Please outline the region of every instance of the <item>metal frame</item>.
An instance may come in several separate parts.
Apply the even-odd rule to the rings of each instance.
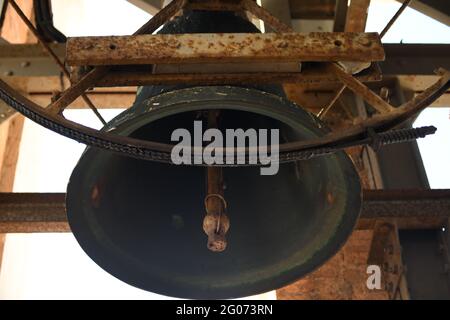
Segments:
[[[0,82],[0,96],[11,106],[46,127],[86,144],[108,149],[120,153],[144,159],[158,161],[168,161],[171,145],[161,144],[124,137],[119,137],[111,133],[96,131],[65,119],[62,114],[66,107],[81,95],[102,122],[104,122],[97,110],[85,95],[86,90],[93,87],[109,73],[111,66],[96,66],[84,75],[67,90],[55,96],[54,101],[46,108],[41,108],[19,94],[5,83]],[[304,154],[298,155],[302,152],[314,152],[327,148],[327,152],[344,148],[350,145],[370,143],[371,139],[368,130],[375,134],[392,128],[423,109],[445,92],[450,85],[450,72],[441,71],[441,78],[435,84],[411,101],[398,108],[394,108],[354,77],[348,74],[334,62],[326,62],[325,67],[329,74],[333,74],[344,84],[374,107],[378,111],[384,113],[361,122],[353,127],[337,133],[333,133],[314,141],[304,141],[291,143],[280,146],[281,158],[293,161],[304,158]],[[251,0],[200,1],[175,0],[159,12],[145,25],[137,31],[135,35],[153,32],[188,4],[210,10],[221,9],[228,7],[231,11],[240,8],[247,11],[271,25],[273,29],[284,32],[292,32],[291,28],[285,25]],[[8,0],[24,21],[39,39],[38,33],[13,0]],[[44,47],[61,67],[66,75],[69,72],[47,44],[41,41]],[[327,58],[332,61],[336,58],[332,49]],[[334,42],[335,46],[340,47],[343,42]],[[116,46],[110,44],[110,50],[116,50]],[[369,42],[363,41],[362,45],[373,45]],[[246,149],[248,155],[256,150]],[[279,56],[273,59],[283,61]],[[159,79],[160,83],[165,79]]]

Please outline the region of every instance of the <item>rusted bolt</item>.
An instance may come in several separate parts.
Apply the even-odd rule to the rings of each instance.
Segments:
[[[118,47],[114,44],[110,44],[109,48],[112,50],[114,50]]]
[[[14,74],[14,72],[10,70],[5,72],[4,71],[4,76],[13,76]]]
[[[342,46],[343,43],[341,42],[343,41],[337,40],[334,41],[335,46],[339,47]]]

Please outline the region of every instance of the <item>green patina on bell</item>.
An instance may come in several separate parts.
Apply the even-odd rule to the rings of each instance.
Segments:
[[[357,221],[361,206],[361,188],[358,175],[349,157],[342,152],[303,161],[281,164],[276,175],[261,176],[259,167],[243,167],[223,168],[227,214],[231,222],[227,237],[227,249],[219,253],[206,249],[202,223],[205,215],[206,171],[204,167],[180,166],[132,159],[94,148],[87,148],[73,172],[67,189],[67,212],[71,229],[83,249],[99,266],[126,283],[155,293],[184,298],[229,298],[246,296],[273,290],[297,280],[321,265],[334,255],[350,235]],[[329,131],[312,115],[284,98],[277,88],[251,88],[220,86],[200,86],[188,88],[151,87],[140,90],[134,106],[111,121],[104,129],[120,135],[173,144],[170,138],[174,129],[183,128],[192,131],[194,121],[199,119],[207,110],[220,110],[220,129],[279,129],[280,143],[317,138]]]

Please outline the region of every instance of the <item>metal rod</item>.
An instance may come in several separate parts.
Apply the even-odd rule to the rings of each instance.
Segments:
[[[268,24],[271,27],[280,33],[290,33],[294,32],[294,30],[274,16],[264,8],[258,5],[255,1],[251,0],[243,0],[242,2],[243,8],[252,14],[252,15]]]
[[[331,63],[326,66],[332,72],[351,90],[355,93],[359,95],[368,103],[380,113],[386,112],[390,112],[395,110],[390,104],[385,101],[379,96],[372,91],[366,86],[361,82],[355,78],[351,75],[346,73],[337,63]]]
[[[226,214],[226,209],[227,205],[224,197],[223,176],[223,171],[221,167],[213,167],[211,166],[207,168],[207,195],[205,199],[206,215],[203,221],[203,228],[208,237],[208,249],[214,252],[221,252],[226,249],[227,243],[225,236],[229,228],[230,224],[229,219]],[[208,128],[217,128],[219,111],[217,110],[208,111]]]
[[[70,74],[63,63],[56,54],[42,37],[38,31],[31,22],[26,16],[21,9],[14,0],[8,0],[9,3],[29,29],[34,35],[38,40],[48,54],[53,58],[56,63],[60,68],[64,75],[70,80]],[[92,102],[84,93],[81,96],[84,101],[102,123],[104,125],[106,125],[106,122]]]
[[[323,119],[328,112],[333,106],[340,97],[344,91],[346,87],[346,85],[342,85],[328,105],[324,108],[321,109],[317,115],[317,116],[319,119]]]
[[[412,1],[413,0],[405,0],[402,5],[399,9],[387,24],[380,34],[380,38],[383,38],[386,33],[388,32],[391,27],[402,13],[409,5]]]

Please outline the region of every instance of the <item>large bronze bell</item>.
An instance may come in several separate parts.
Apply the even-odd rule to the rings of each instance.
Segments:
[[[205,213],[205,198],[208,192],[206,167],[180,166],[132,159],[94,148],[87,148],[73,172],[67,189],[67,212],[71,229],[83,249],[96,263],[112,275],[133,286],[164,295],[186,298],[230,298],[246,296],[269,291],[291,283],[320,266],[335,254],[348,238],[358,218],[361,206],[361,190],[359,178],[352,162],[344,152],[297,162],[281,164],[276,175],[261,175],[259,167],[222,168],[223,191],[230,227],[226,235],[226,249],[220,252],[211,251],[206,247],[207,238],[202,229]],[[170,138],[174,129],[183,128],[192,131],[194,121],[207,117],[215,109],[220,113],[217,126],[220,130],[240,128],[279,129],[281,143],[323,136],[328,131],[315,117],[276,93],[277,89],[231,87],[227,86],[202,86],[189,88],[144,88],[139,92],[135,105],[110,122],[105,128],[121,135],[173,144]]]

